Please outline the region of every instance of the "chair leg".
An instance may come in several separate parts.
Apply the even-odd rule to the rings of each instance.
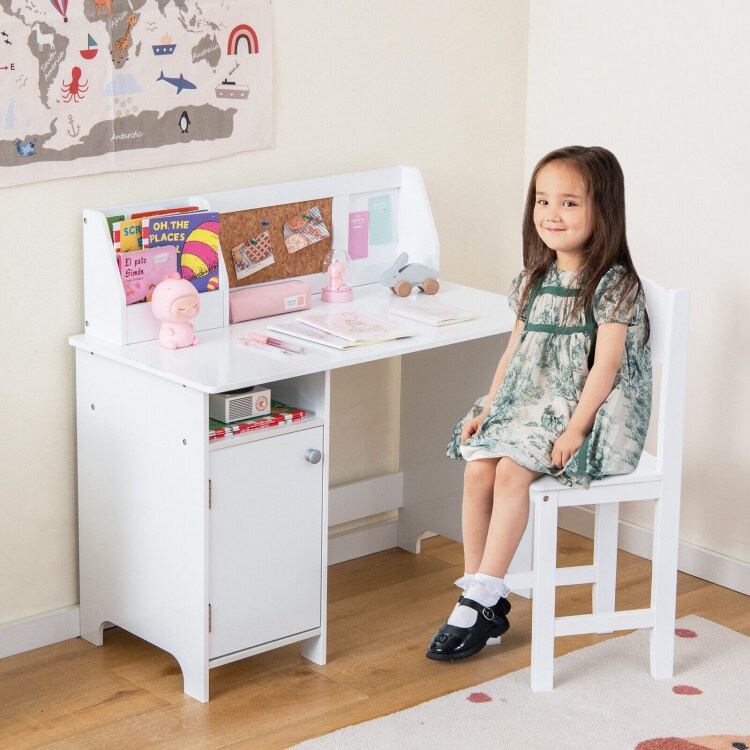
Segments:
[[[594,614],[614,613],[615,609],[615,602],[619,503],[601,503],[595,506],[594,563],[597,570],[597,581],[593,584],[592,597],[592,610]],[[612,629],[599,629],[597,633],[611,633]]]
[[[532,619],[531,662],[531,690],[535,692],[551,691],[553,687],[554,636],[555,622],[555,588],[558,508],[558,492],[551,492],[535,503],[534,526],[534,573]]]
[[[651,606],[654,612],[655,622],[650,635],[650,672],[654,679],[668,679],[673,676],[677,575],[679,532],[679,498],[670,498],[667,489],[663,488],[662,495],[655,504],[652,568],[652,583]]]

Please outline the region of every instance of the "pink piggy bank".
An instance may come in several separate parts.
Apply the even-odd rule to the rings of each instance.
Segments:
[[[189,320],[197,315],[200,309],[200,301],[198,292],[192,284],[175,272],[171,276],[167,276],[155,287],[151,301],[153,314],[158,320],[162,321],[159,336],[159,343],[166,348],[173,349],[196,345],[198,341],[194,334],[194,326]]]

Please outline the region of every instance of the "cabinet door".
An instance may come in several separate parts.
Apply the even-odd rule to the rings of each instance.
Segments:
[[[307,449],[323,450],[323,426],[310,429],[216,450],[210,452],[210,474],[212,486],[212,508],[210,512],[210,600],[212,612],[212,629],[210,637],[210,657],[214,658],[320,627],[322,545],[324,541],[322,525],[323,479],[322,461],[314,464],[305,459]]]

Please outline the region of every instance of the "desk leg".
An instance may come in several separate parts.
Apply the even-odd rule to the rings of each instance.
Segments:
[[[469,410],[478,397],[487,392],[499,360],[507,344],[509,333],[415,353],[403,356],[401,366],[401,410],[400,465],[403,476],[403,508],[399,511],[398,530],[398,546],[408,551],[419,552],[422,535],[430,531],[461,542],[461,505],[465,462],[448,459],[446,449],[456,424]]]

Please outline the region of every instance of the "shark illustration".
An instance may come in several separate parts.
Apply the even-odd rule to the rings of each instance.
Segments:
[[[162,71],[157,81],[163,80],[176,87],[178,95],[183,89],[197,89],[196,85],[184,78],[183,74],[180,74],[179,78],[173,78],[165,77]]]

